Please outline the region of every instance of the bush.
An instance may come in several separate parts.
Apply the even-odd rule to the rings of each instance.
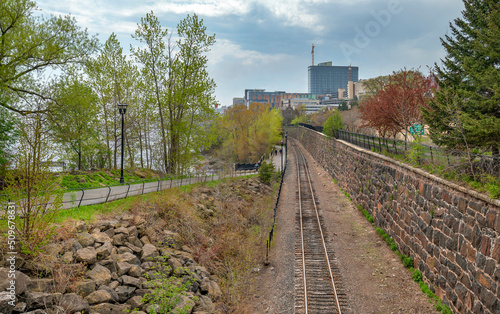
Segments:
[[[259,169],[259,180],[264,183],[269,185],[271,182],[271,178],[272,180],[275,171],[274,169],[274,165],[270,162],[268,162],[264,161],[261,165]]]

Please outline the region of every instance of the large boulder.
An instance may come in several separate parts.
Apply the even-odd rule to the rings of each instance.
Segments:
[[[92,236],[98,244],[99,243],[103,244],[107,242],[112,242],[111,238],[105,233],[103,232],[96,232],[98,233],[93,233]]]
[[[195,303],[192,299],[185,295],[180,295],[179,298],[180,299],[172,311],[174,313],[182,313],[180,312],[187,313],[191,313],[192,310],[195,305]]]
[[[135,287],[127,286],[118,286],[115,290],[118,295],[119,299],[119,302],[123,303],[124,302],[128,300],[132,295],[136,289]]]
[[[95,287],[96,285],[94,281],[92,280],[84,280],[75,283],[70,286],[70,290],[79,295],[83,297],[85,297],[95,291]]]
[[[125,304],[118,304],[102,303],[91,307],[91,313],[100,313],[105,314],[103,313],[110,314],[122,314],[128,311],[129,310],[129,306]]]
[[[208,296],[202,295],[198,297],[198,301],[199,305],[205,312],[210,313],[214,313],[215,311],[215,307],[212,301]]]
[[[95,282],[98,286],[109,283],[111,280],[111,273],[109,269],[105,267],[98,264],[91,271],[87,272],[87,276]]]
[[[214,281],[212,281],[207,278],[206,278],[204,279],[203,279],[200,286],[200,290],[202,294],[207,294],[213,297],[217,298],[221,296],[222,296],[222,292],[218,284]]]
[[[129,262],[118,262],[116,265],[117,272],[118,276],[121,276],[125,274],[130,270],[133,265],[128,263]]]
[[[94,304],[105,303],[112,301],[112,297],[110,293],[108,291],[104,290],[97,290],[86,297],[85,300],[87,300],[89,304],[94,305]]]
[[[84,312],[88,312],[90,308],[89,303],[88,301],[84,299],[79,295],[75,293],[69,293],[62,296],[59,302],[59,305],[64,308],[66,313]]]
[[[75,257],[78,262],[82,262],[88,264],[86,265],[91,265],[96,263],[97,259],[97,254],[96,250],[92,247],[86,247],[82,249],[81,249],[76,252]]]
[[[105,242],[105,243],[96,249],[97,254],[97,258],[100,260],[104,259],[110,256],[112,252],[113,246],[111,243],[112,242]]]
[[[152,260],[154,257],[159,256],[159,254],[158,250],[154,245],[150,244],[145,244],[142,248],[141,260],[143,261],[143,262]]]
[[[144,269],[142,267],[135,265],[129,269],[128,274],[133,277],[140,278],[144,273]]]
[[[119,234],[115,234],[112,238],[113,245],[118,246],[123,246],[125,242],[126,238],[126,235],[122,233],[117,233]]]
[[[11,288],[11,281],[14,281],[15,291],[17,295],[23,294],[27,289],[31,281],[29,277],[23,273],[19,271],[10,272],[8,268],[0,268],[0,292]]]
[[[115,234],[124,234],[128,236],[129,234],[129,230],[127,228],[123,227],[119,227],[114,230]]]
[[[127,301],[126,303],[130,306],[130,309],[142,309],[144,305],[144,304],[142,301],[142,296],[140,296],[136,295],[128,300]]]
[[[59,293],[54,293],[34,292],[27,292],[26,299],[27,310],[34,310],[40,308],[48,308],[58,303],[59,299],[61,298],[61,294]]]
[[[130,264],[136,265],[140,265],[141,263],[138,257],[131,253],[127,252],[125,252],[125,253],[117,255],[117,262],[126,262]]]
[[[14,307],[16,303],[15,299],[15,295],[13,295],[10,293],[6,291],[2,291],[1,293],[0,291],[0,313],[8,314],[12,313]]]
[[[142,281],[138,278],[133,277],[125,275],[121,277],[122,283],[123,281],[123,285],[129,286],[133,286],[137,288],[142,288]]]
[[[115,290],[111,287],[107,285],[101,285],[98,290],[102,290],[106,291],[110,294],[112,303],[116,303],[119,302],[119,298],[118,295]]]
[[[51,278],[38,278],[36,279],[31,279],[30,285],[28,286],[28,290],[32,292],[44,292],[48,293],[53,291],[55,288],[54,284],[54,280]]]
[[[88,247],[94,245],[95,241],[94,237],[87,232],[83,232],[78,235],[78,241],[81,245],[83,247]]]

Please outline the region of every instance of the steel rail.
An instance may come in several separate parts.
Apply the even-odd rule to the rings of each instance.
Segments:
[[[322,245],[325,261],[327,265],[330,281],[335,303],[335,306],[339,314],[341,313],[341,309],[334,278],[326,245],[325,238],[321,224],[318,210],[314,194],[310,172],[306,158],[296,144],[293,145],[296,157],[297,174],[299,206],[300,235],[301,239],[302,268],[304,288],[304,307],[305,313],[309,313],[308,294],[306,272],[306,259],[305,248],[306,244],[304,240],[304,230],[303,221],[302,202],[303,202],[300,179],[301,179],[299,160],[300,158],[303,162],[303,167],[312,199],[317,223]]]

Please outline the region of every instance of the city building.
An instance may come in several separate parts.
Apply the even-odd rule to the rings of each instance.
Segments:
[[[244,105],[245,103],[245,99],[240,97],[234,97],[233,100],[233,106],[239,104]]]
[[[360,80],[360,81],[354,83],[354,94],[358,100],[365,94],[367,93],[367,89],[366,91],[364,84],[364,80]]]
[[[308,66],[308,90],[310,94],[321,95],[333,94],[338,93],[338,89],[347,89],[349,93],[348,87],[349,81],[357,82],[358,78],[359,68],[355,66],[333,66],[331,61],[329,62],[320,63],[317,65]]]
[[[247,107],[251,103],[264,103],[269,104],[271,108],[279,108],[283,106],[283,100],[288,100],[294,98],[309,98],[312,96],[307,93],[287,93],[283,91],[266,92],[265,89],[246,89],[245,92],[244,102]]]

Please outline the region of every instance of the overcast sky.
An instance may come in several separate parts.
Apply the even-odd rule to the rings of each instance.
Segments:
[[[449,23],[460,16],[464,6],[462,0],[160,0],[156,1],[140,0],[38,0],[37,4],[42,13],[61,15],[72,14],[78,23],[92,34],[98,34],[103,44],[114,31],[127,54],[131,44],[136,46],[136,41],[131,38],[141,18],[151,11],[158,17],[163,27],[174,30],[179,21],[189,14],[196,13],[203,19],[209,34],[215,34],[217,41],[209,55],[209,73],[216,83],[216,98],[223,105],[232,105],[232,97],[243,97],[245,89],[260,88],[270,91],[281,90],[289,92],[307,92],[307,68],[311,63],[311,44],[315,44],[315,63],[333,60],[333,65],[351,65],[359,67],[359,77],[364,79],[392,73],[402,68],[419,68],[427,73],[427,66],[432,66],[445,55],[439,39],[449,32]]]

